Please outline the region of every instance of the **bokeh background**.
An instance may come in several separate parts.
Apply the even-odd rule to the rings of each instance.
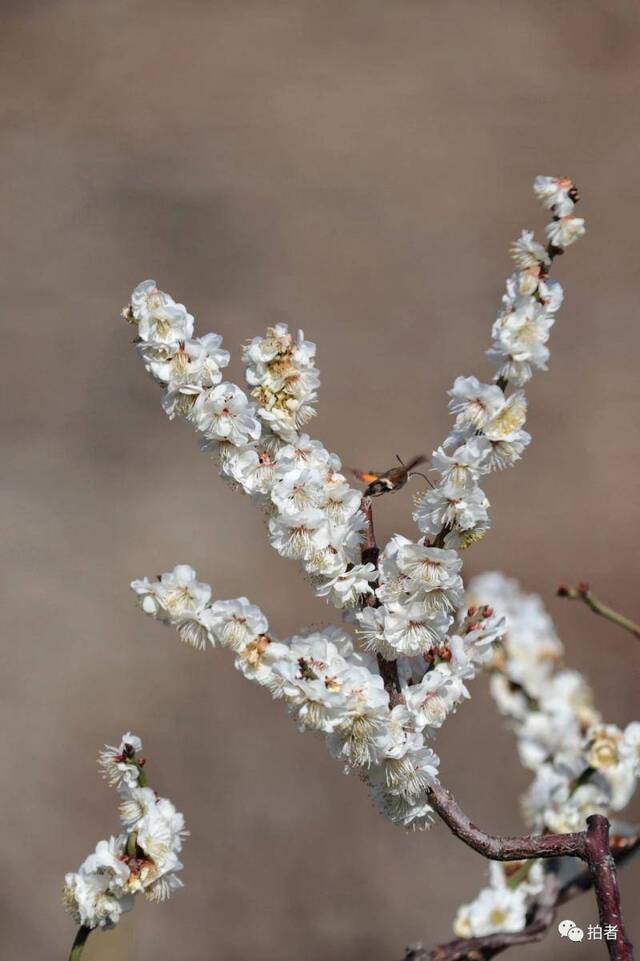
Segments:
[[[279,560],[267,547],[262,516],[219,481],[187,425],[167,422],[118,314],[138,280],[152,275],[195,313],[201,333],[214,328],[235,352],[232,375],[239,377],[238,347],[274,320],[290,322],[318,342],[323,383],[315,433],[350,465],[381,467],[435,446],[447,431],[446,390],[460,372],[491,376],[484,350],[510,262],[506,250],[523,225],[541,230],[546,217],[529,190],[535,173],[570,174],[581,188],[589,235],[556,264],[567,298],[552,338],[552,367],[530,385],[532,445],[517,468],[489,481],[494,530],[466,556],[468,573],[500,567],[546,597],[574,665],[585,667],[607,720],[625,724],[637,708],[639,651],[631,638],[553,595],[559,580],[589,579],[610,602],[637,617],[638,212],[640,10],[635,2],[384,0],[355,2],[166,0],[4,0],[1,7],[3,308],[4,554],[1,696],[3,811],[1,931],[6,958],[65,958],[75,929],[58,904],[62,876],[116,827],[114,796],[95,774],[96,750],[131,729],[143,736],[152,782],[186,812],[192,835],[184,853],[186,889],[165,906],[140,904],[117,932],[91,938],[86,961],[246,960],[395,961],[407,942],[446,940],[455,909],[481,886],[485,864],[438,825],[426,835],[406,835],[377,817],[357,780],[345,778],[317,739],[299,736],[278,705],[238,676],[224,651],[196,654],[136,610],[128,582],[190,561],[221,598],[247,594],[265,609],[278,635],[332,617],[310,594],[296,565]],[[520,831],[517,797],[528,780],[480,679],[471,703],[446,725],[438,741],[444,778],[476,821],[496,833]],[[377,502],[378,533],[412,532],[410,490]],[[555,935],[517,955],[534,959],[602,957],[601,944],[570,945]],[[631,933],[640,941],[639,871],[633,864],[622,881]],[[595,905],[586,897],[569,908],[574,921],[595,922]]]

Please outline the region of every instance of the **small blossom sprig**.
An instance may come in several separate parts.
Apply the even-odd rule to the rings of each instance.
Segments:
[[[355,647],[351,634],[337,627],[312,630],[280,642],[270,633],[266,615],[246,598],[213,601],[210,586],[198,581],[195,569],[183,564],[153,580],[146,578],[131,582],[143,612],[176,629],[181,639],[197,649],[224,646],[235,652],[235,667],[248,679],[267,689],[273,698],[282,700],[301,731],[317,731],[324,735],[329,752],[343,763],[345,772],[355,771],[368,786],[374,804],[391,822],[416,829],[430,826],[432,811],[427,799],[427,789],[437,781],[439,760],[430,745],[437,731],[469,694],[466,684],[491,656],[491,645],[501,633],[501,624],[488,607],[465,614],[445,656],[433,661],[419,683],[413,683],[411,664],[402,664],[400,689],[392,705],[374,656]]]
[[[183,816],[168,799],[161,797],[147,785],[145,761],[140,755],[143,742],[136,736],[127,732],[117,747],[106,746],[99,756],[98,763],[107,782],[117,789],[121,830],[119,834],[98,842],[94,852],[88,856],[77,871],[66,874],[63,892],[64,907],[79,927],[70,956],[70,961],[78,961],[91,930],[113,928],[123,915],[133,908],[135,895],[142,892],[150,901],[165,901],[173,891],[183,886],[178,874],[182,867],[179,857],[187,833]]]

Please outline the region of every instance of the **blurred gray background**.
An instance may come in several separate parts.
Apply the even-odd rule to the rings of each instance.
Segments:
[[[235,353],[231,374],[239,378],[238,347],[274,320],[287,320],[318,342],[323,384],[314,433],[350,465],[380,467],[435,446],[447,431],[446,392],[456,374],[491,375],[483,353],[510,263],[507,248],[523,225],[541,230],[546,217],[529,190],[535,173],[569,174],[581,188],[589,235],[556,264],[567,298],[552,337],[552,368],[530,387],[532,446],[517,468],[490,480],[493,531],[466,556],[467,574],[500,567],[546,597],[574,665],[585,667],[607,720],[624,724],[636,714],[640,652],[631,638],[553,595],[559,580],[589,579],[602,596],[637,618],[637,428],[640,9],[635,2],[445,2],[409,0],[355,2],[152,0],[3,0],[2,9],[2,213],[4,296],[3,634],[0,707],[4,820],[1,926],[6,958],[65,958],[75,930],[58,903],[62,876],[116,827],[114,796],[95,774],[96,750],[131,728],[144,738],[151,782],[185,811],[193,835],[184,852],[186,889],[163,907],[140,903],[117,932],[91,938],[86,961],[234,960],[395,961],[407,942],[446,940],[456,907],[481,886],[485,864],[437,825],[428,835],[406,835],[374,814],[358,781],[343,776],[318,739],[300,736],[275,703],[236,674],[224,650],[198,655],[135,609],[128,581],[190,561],[221,598],[246,594],[263,606],[277,635],[332,617],[322,601],[311,598],[296,565],[279,560],[266,545],[262,516],[219,481],[187,425],[167,421],[130,343],[133,332],[118,317],[134,284],[150,275],[191,308],[202,332],[216,329]],[[498,833],[520,831],[517,797],[528,781],[480,679],[472,702],[447,724],[437,743],[444,779],[477,823]],[[377,503],[378,534],[413,533],[410,490]],[[515,953],[537,960],[602,957],[601,944],[570,945],[553,933],[545,944]],[[621,882],[632,935],[640,941],[639,869],[633,864]],[[595,905],[585,897],[568,910],[576,922],[595,922]]]

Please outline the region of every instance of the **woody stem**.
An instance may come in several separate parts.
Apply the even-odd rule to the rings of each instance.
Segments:
[[[633,947],[626,934],[621,909],[616,866],[610,847],[608,819],[601,815],[592,815],[587,819],[586,846],[587,859],[594,884],[601,926],[614,931],[616,937],[605,940],[611,961],[633,961]]]
[[[90,934],[92,929],[82,924],[77,931],[69,956],[69,961],[78,961],[81,957],[84,946]]]
[[[380,550],[376,542],[373,518],[372,502],[371,498],[366,496],[362,498],[361,511],[366,521],[365,538],[361,553],[362,563],[372,563],[377,569]],[[388,661],[379,653],[377,659],[379,671],[389,698],[391,707],[396,703],[400,687],[396,661]],[[370,600],[371,606],[379,606],[378,602],[374,595]]]
[[[592,595],[588,585],[581,584],[575,589],[562,584],[558,590],[558,596],[582,601],[595,613],[629,632],[635,637],[640,639],[640,625],[606,605]]]

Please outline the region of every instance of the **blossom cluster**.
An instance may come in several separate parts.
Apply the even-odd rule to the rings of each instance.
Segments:
[[[194,318],[168,294],[160,291],[151,279],[136,286],[124,315],[138,327],[137,345],[148,372],[163,388],[163,407],[170,417],[182,415],[203,435],[203,448],[217,457],[223,477],[247,494],[268,513],[270,543],[282,556],[298,560],[312,579],[317,595],[328,598],[339,610],[355,606],[363,595],[372,594],[376,573],[372,564],[360,564],[361,534],[364,522],[360,509],[361,493],[347,483],[338,457],[326,450],[320,442],[299,431],[313,414],[320,376],[315,366],[315,346],[300,332],[294,339],[285,324],[278,324],[246,345],[242,354],[251,397],[235,384],[222,381],[222,371],[230,359],[217,333],[194,339]]]
[[[539,596],[523,594],[516,582],[492,572],[475,579],[470,588],[479,596],[489,597],[506,618],[507,630],[491,665],[491,689],[500,712],[508,718],[517,738],[518,753],[522,765],[534,772],[534,779],[523,799],[523,810],[528,823],[535,831],[568,832],[582,829],[586,816],[596,813],[608,816],[625,808],[633,795],[640,772],[640,722],[632,722],[623,729],[604,721],[594,705],[592,692],[582,673],[562,667],[563,648]]]
[[[108,783],[117,789],[121,830],[118,835],[100,841],[76,872],[66,873],[63,894],[63,904],[76,923],[88,929],[111,928],[116,925],[122,914],[132,910],[135,895],[141,892],[152,901],[165,901],[174,890],[183,886],[177,874],[182,868],[179,855],[187,833],[183,816],[168,799],[159,796],[147,785],[144,759],[138,756],[142,748],[141,739],[127,732],[117,747],[106,746],[99,756],[99,764]]]
[[[586,818],[596,813],[608,816],[625,808],[632,797],[640,771],[640,722],[632,722],[624,729],[604,722],[594,705],[592,692],[581,673],[562,667],[563,647],[539,596],[523,593],[517,583],[498,573],[486,573],[470,583],[470,595],[485,598],[506,618],[506,628],[489,664],[491,691],[501,714],[506,717],[516,736],[520,762],[534,773],[534,780],[523,797],[523,810],[527,823],[536,833],[582,831]],[[460,936],[480,936],[501,931],[517,931],[524,928],[532,875],[544,871],[540,863],[527,862],[529,872],[510,874],[512,867],[492,862],[489,884],[472,903],[460,907],[454,923],[454,932]]]
[[[441,657],[458,643],[454,637],[449,636],[457,612],[461,610],[464,598],[463,582],[460,573],[462,562],[455,550],[426,546],[423,542],[416,543],[397,533],[389,541],[379,555],[379,584],[375,591],[375,602],[356,611],[352,617],[366,648],[391,661],[404,657],[421,659],[424,671],[424,658]]]
[[[197,648],[220,645],[235,652],[235,666],[245,677],[266,688],[274,698],[283,700],[300,729],[323,733],[329,752],[368,784],[374,804],[392,822],[417,829],[428,826],[432,815],[427,790],[437,777],[439,761],[429,744],[436,731],[468,694],[465,682],[474,678],[479,666],[490,660],[492,644],[503,626],[488,608],[474,608],[461,615],[446,647],[427,661],[423,656],[398,660],[400,690],[391,698],[383,683],[375,657],[356,648],[349,632],[334,626],[278,641],[269,631],[268,621],[260,609],[243,597],[232,600],[212,600],[211,587],[197,580],[196,572],[187,565],[180,565],[156,579],[138,579],[131,584],[144,612],[175,628],[182,639]],[[449,580],[443,576],[441,590],[445,594]]]
[[[530,379],[534,369],[546,370],[549,353],[547,344],[555,316],[564,299],[561,285],[548,277],[552,259],[585,233],[584,220],[573,215],[578,193],[569,179],[540,176],[534,180],[534,193],[552,213],[553,219],[546,229],[547,246],[537,243],[531,231],[524,231],[511,249],[517,269],[508,279],[500,310],[492,330],[492,344],[487,354],[498,365],[494,384],[481,383],[476,377],[457,377],[450,392],[449,410],[456,416],[453,428],[441,447],[434,452],[432,464],[440,480],[417,501],[414,518],[421,532],[436,546],[464,548],[480,539],[489,528],[489,501],[478,483],[483,475],[514,465],[532,439],[526,430],[527,399],[522,388]],[[506,389],[509,384],[516,389],[507,396]]]

